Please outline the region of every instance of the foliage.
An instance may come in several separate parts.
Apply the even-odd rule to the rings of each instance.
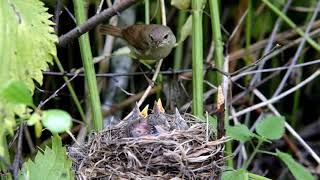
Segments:
[[[234,126],[227,127],[227,135],[236,140],[243,142],[249,141],[253,137],[257,137],[259,142],[247,164],[250,163],[255,154],[259,149],[262,142],[266,139],[272,140],[276,140],[282,137],[284,133],[284,125],[285,121],[284,117],[274,116],[269,116],[262,119],[256,126],[257,135],[253,133],[244,125],[239,124]],[[286,164],[290,171],[296,179],[301,180],[299,179],[313,180],[314,178],[306,169],[295,161],[289,154],[281,152],[282,151],[277,150],[276,154],[273,154],[276,156]],[[223,180],[240,179],[245,179],[243,180],[249,179],[249,175],[247,171],[243,169],[239,169],[235,171],[224,171],[222,178]],[[263,177],[256,177],[253,179],[259,179]],[[250,176],[256,176],[258,175],[250,174]]]
[[[252,138],[253,134],[252,131],[251,133],[247,126],[240,124],[236,124],[238,125],[232,126],[227,127],[226,134],[226,135],[231,137],[235,139],[236,140],[244,142],[250,140]]]
[[[48,68],[48,63],[52,63],[52,57],[56,55],[56,51],[55,42],[57,42],[57,38],[52,27],[53,23],[48,19],[52,16],[46,12],[47,10],[39,0],[27,0],[23,1],[17,0],[0,0],[0,65],[0,91],[2,91],[2,96],[0,96],[0,123],[7,124],[0,127],[0,132],[4,133],[6,131],[12,132],[13,128],[15,125],[15,115],[22,117],[28,111],[25,105],[33,106],[31,97],[34,87],[34,80],[41,85],[43,76],[41,71]],[[29,90],[25,90],[27,86]],[[0,134],[1,138],[4,134]]]
[[[42,121],[44,126],[49,129],[52,133],[59,133],[69,131],[72,125],[72,119],[70,115],[66,112],[62,110],[58,109],[49,109],[51,110],[43,111],[43,117]]]
[[[30,90],[33,91],[34,87],[33,79],[34,80],[41,85],[42,83],[42,70],[46,70],[48,67],[48,63],[52,63],[52,56],[56,56],[56,50],[55,43],[57,42],[57,38],[52,27],[53,23],[48,19],[52,16],[46,12],[47,10],[39,0],[27,0],[23,1],[17,0],[2,0],[0,8],[0,36],[1,34],[0,43],[0,69],[0,84],[4,84],[9,80],[20,80],[25,81]]]
[[[273,116],[269,116],[260,121],[257,125],[256,128],[257,133],[264,138],[272,140],[276,140],[281,138],[284,133],[285,129],[284,124],[285,122],[284,117]]]
[[[52,148],[46,147],[43,153],[38,152],[34,160],[35,161],[29,160],[23,164],[23,168],[20,173],[20,179],[38,179],[59,180],[69,180],[73,179],[73,173],[71,169],[72,162],[67,159],[66,151],[65,147],[62,147],[62,143],[59,136],[56,135],[52,137]]]
[[[308,170],[294,160],[290,154],[281,152],[282,151],[277,150],[276,154],[286,165],[290,171],[297,180],[313,180],[315,179]]]
[[[247,174],[246,170],[242,169],[240,169],[236,171],[225,171],[227,172],[223,173],[222,178],[222,180],[246,180],[250,179],[248,177],[248,172]]]
[[[165,0],[167,23],[177,35],[180,52],[172,63],[170,54],[163,63],[162,70],[170,69],[172,64],[180,64],[174,70],[187,70],[179,67],[193,69],[192,75],[186,73],[170,76],[163,74],[165,80],[159,81],[159,78],[153,82],[159,87],[163,87],[164,94],[156,94],[168,96],[167,100],[180,102],[166,102],[171,108],[178,104],[185,104],[191,100],[194,113],[201,121],[208,122],[214,129],[215,135],[218,119],[214,116],[203,117],[203,108],[211,115],[215,113],[212,104],[216,100],[211,93],[215,89],[211,86],[220,84],[214,79],[223,75],[231,79],[242,73],[231,74],[242,67],[252,65],[247,72],[263,64],[262,68],[284,66],[297,56],[292,52],[297,50],[298,38],[305,37],[307,42],[299,58],[300,63],[318,58],[319,46],[315,40],[319,37],[317,21],[313,22],[313,26],[307,35],[305,28],[316,9],[317,0],[307,1],[293,1],[287,13],[282,10],[289,1],[283,0],[239,1],[239,3],[226,3],[222,1],[188,0]],[[58,4],[50,0],[0,0],[0,156],[11,165],[11,149],[8,145],[18,124],[25,122],[35,130],[31,137],[41,138],[44,127],[53,133],[68,132],[72,127],[72,117],[77,118],[72,107],[66,111],[55,109],[44,110],[36,107],[37,102],[47,95],[34,92],[35,86],[42,85],[43,79],[42,71],[47,70],[54,56],[61,72],[65,71],[62,67],[67,64],[66,72],[72,68],[84,66],[78,61],[81,52],[85,66],[77,71],[86,74],[82,86],[87,83],[90,88],[71,93],[73,97],[83,97],[83,102],[92,106],[87,108],[95,111],[87,116],[100,119],[101,112],[99,94],[104,92],[103,80],[97,84],[94,71],[97,66],[102,67],[104,63],[93,65],[91,51],[94,56],[101,51],[104,38],[95,30],[80,37],[80,47],[75,42],[66,48],[59,49],[59,55],[64,61],[60,64],[56,51],[57,37],[54,32],[52,18],[42,2],[49,4],[50,12],[58,12]],[[319,83],[310,86],[307,91],[297,91],[293,100],[289,96],[282,102],[277,99],[277,108],[282,116],[268,116],[255,122],[254,118],[267,112],[267,108],[248,114],[246,119],[236,116],[239,123],[235,121],[233,126],[229,124],[229,105],[233,106],[236,114],[239,109],[256,103],[257,98],[253,96],[252,89],[259,90],[267,96],[275,97],[274,91],[281,79],[272,79],[273,83],[267,82],[270,77],[278,72],[256,73],[230,83],[230,96],[227,94],[225,114],[226,136],[236,141],[226,141],[225,154],[228,158],[225,164],[231,166],[222,175],[222,180],[237,179],[269,179],[249,172],[253,161],[272,155],[286,167],[296,179],[315,179],[309,171],[289,154],[278,150],[273,146],[268,146],[272,141],[281,139],[289,125],[303,126],[311,121],[298,122],[299,118],[311,119],[319,115],[317,103],[311,108],[299,109],[303,102],[313,98],[320,88]],[[55,135],[52,139],[52,148],[47,147],[43,153],[38,152],[34,161],[29,160],[23,164],[23,169],[20,174],[21,179],[72,179],[73,175],[70,171],[71,163],[67,158],[60,139]],[[75,26],[86,21],[87,15],[92,16],[93,4],[102,8],[106,7],[105,1],[89,0],[88,10],[82,0],[67,1],[61,0],[61,19],[56,19],[60,28],[70,23],[70,18],[65,18],[65,8],[74,7]],[[130,97],[126,101],[113,104],[115,108],[105,111],[101,114],[115,113],[122,114],[121,110],[138,98],[148,82],[151,87],[148,77],[145,84],[141,82],[136,83],[138,75],[124,88],[117,83],[118,87],[112,87],[108,89],[121,89],[121,93]],[[161,2],[145,0],[145,22],[158,23],[162,20]],[[313,70],[299,67],[294,70],[282,89],[289,88],[301,82]],[[140,70],[142,74],[145,69],[134,65],[133,69],[121,70],[121,74],[125,75]],[[127,55],[129,50],[121,47],[112,52],[112,56]],[[61,78],[53,78],[45,87],[55,88]],[[248,152],[238,156],[234,146],[239,144]],[[270,53],[262,59],[274,62],[252,63],[265,53]],[[234,89],[238,83],[246,87],[250,79],[250,86],[247,90]],[[7,172],[9,168],[4,168],[6,163],[0,160],[0,173]],[[61,102],[69,103],[67,98],[62,98],[53,105],[60,107]],[[97,130],[102,128],[101,120],[93,120]],[[104,52],[96,60],[105,59],[109,60],[109,55]],[[175,81],[184,90],[171,86],[171,80]],[[233,160],[239,157],[238,169],[234,169]],[[108,68],[115,73],[120,71],[108,63]],[[64,34],[69,29],[58,28],[57,33]],[[48,137],[42,137],[43,139],[36,141],[37,145],[46,144],[42,140]],[[272,30],[277,30],[275,38],[270,38]],[[307,164],[313,169],[313,162],[307,159]],[[272,49],[277,42],[284,46]],[[72,86],[69,80],[67,86],[71,92]],[[81,105],[78,100],[77,108],[80,113]],[[270,168],[268,176],[276,170]],[[293,102],[294,108],[285,105]],[[87,119],[82,111],[82,121]],[[122,12],[118,24],[122,24],[121,20],[123,16]],[[313,106],[312,103],[303,103],[307,106]],[[148,64],[151,70],[155,64]],[[256,158],[257,153],[265,155]],[[209,96],[204,96],[204,91],[208,92]],[[144,21],[138,18],[137,23]],[[140,11],[137,17],[142,17]],[[260,88],[260,83],[266,85]],[[172,51],[179,52],[177,48]],[[187,80],[192,77],[192,82]],[[64,50],[68,50],[67,56]],[[205,72],[201,71],[204,66]],[[256,82],[252,81],[257,77]],[[128,25],[132,23],[122,23]]]

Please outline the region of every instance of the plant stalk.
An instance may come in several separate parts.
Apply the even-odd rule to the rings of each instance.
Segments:
[[[80,49],[81,55],[84,68],[85,76],[86,81],[88,86],[89,99],[91,108],[93,124],[94,130],[98,131],[102,130],[103,127],[102,120],[101,105],[98,91],[97,84],[96,76],[92,59],[91,47],[90,46],[89,35],[90,34],[86,33],[79,37]],[[86,21],[87,17],[85,10],[84,1],[82,0],[73,0],[74,4],[75,15],[78,26],[79,25]]]
[[[202,0],[192,0],[191,3],[193,11],[192,12],[192,73],[193,71],[192,86],[193,102],[192,107],[193,113],[195,116],[202,117],[203,113],[203,41],[202,36],[203,38],[202,21],[202,4],[203,6]]]

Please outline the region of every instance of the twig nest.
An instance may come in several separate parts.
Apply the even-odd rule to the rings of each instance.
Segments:
[[[151,125],[148,121],[148,116],[144,119],[139,116],[133,115],[135,119],[129,119],[98,133],[91,134],[86,142],[80,145],[75,144],[68,148],[68,156],[73,160],[73,169],[76,173],[77,179],[176,179],[180,178],[185,179],[215,179],[220,172],[223,161],[223,147],[224,139],[217,140],[213,132],[208,124],[199,122],[196,118],[189,114],[185,114],[183,118],[177,110],[174,116],[161,112],[161,119],[160,123],[165,125],[160,132],[155,126],[162,126],[156,123],[159,121],[153,118]],[[130,128],[139,124],[142,123],[142,133],[137,135],[130,132]],[[150,129],[149,134],[143,131]]]

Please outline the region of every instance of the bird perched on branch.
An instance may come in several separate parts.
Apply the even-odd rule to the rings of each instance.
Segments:
[[[175,36],[172,31],[169,27],[157,24],[135,24],[124,28],[120,28],[115,26],[109,25],[101,25],[99,29],[101,33],[106,34],[113,35],[111,36],[119,37],[127,41],[132,55],[139,59],[148,60],[159,60],[164,58],[168,56],[174,46],[175,46],[176,40]]]

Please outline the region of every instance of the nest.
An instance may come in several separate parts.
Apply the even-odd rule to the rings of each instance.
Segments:
[[[77,179],[180,179],[216,179],[220,173],[223,160],[223,139],[217,140],[213,132],[206,123],[201,123],[189,114],[185,114],[183,119],[188,124],[189,128],[184,130],[179,130],[175,129],[171,131],[154,135],[147,135],[135,138],[127,137],[126,130],[127,132],[128,121],[124,121],[99,133],[91,134],[86,142],[80,145],[76,144],[68,148],[68,156],[73,162],[73,169],[76,173]],[[169,122],[174,122],[174,116],[165,114]]]

